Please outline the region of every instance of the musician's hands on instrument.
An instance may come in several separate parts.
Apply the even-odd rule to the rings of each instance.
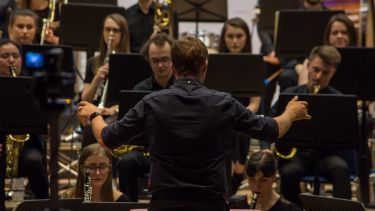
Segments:
[[[101,109],[98,108],[94,105],[86,101],[81,101],[78,105],[78,115],[80,122],[84,125],[86,125],[89,121],[90,115],[94,112],[96,112],[101,113]]]
[[[50,28],[46,29],[45,34],[45,41],[47,41],[47,42],[55,45],[59,44],[59,37],[57,36],[55,36],[54,32],[52,27],[48,27]]]
[[[301,84],[306,84],[308,81],[308,70],[307,66],[308,62],[308,59],[305,59],[303,63],[304,64],[297,64],[295,67],[296,72],[298,76],[298,82],[299,86]]]
[[[118,107],[117,109],[114,105],[113,107],[107,108],[103,108],[101,109],[101,113],[106,116],[111,116],[116,114],[117,112],[118,114]]]
[[[106,78],[108,76],[109,70],[109,66],[110,65],[106,64],[101,66],[97,69],[99,70],[97,71],[95,76],[101,78]]]
[[[307,120],[311,119],[311,117],[308,113],[307,107],[308,105],[309,104],[305,101],[299,101],[297,96],[294,97],[289,101],[286,107],[284,112],[289,115],[292,120],[295,121],[306,119]]]

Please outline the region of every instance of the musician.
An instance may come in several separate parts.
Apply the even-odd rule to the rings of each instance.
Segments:
[[[173,41],[169,36],[164,33],[159,33],[148,40],[142,49],[141,53],[149,63],[153,74],[148,78],[140,82],[133,88],[134,90],[157,91],[170,87],[174,83],[174,78],[170,64],[171,58],[171,48]],[[119,182],[120,190],[128,195],[131,201],[138,202],[138,177],[141,177],[150,172],[150,167],[149,156],[144,156],[142,151],[131,151],[122,156],[118,161],[117,165],[118,169]],[[138,138],[147,142],[147,137],[143,136]]]
[[[22,9],[29,9],[36,13],[38,17],[37,31],[36,34],[36,43],[40,43],[42,28],[43,30],[43,19],[48,19],[52,8],[50,8],[50,1],[54,1],[52,0],[20,0],[22,1],[18,1],[18,7]],[[56,44],[56,46],[59,42],[59,38],[60,37],[56,36],[57,30],[59,24],[60,14],[59,5],[55,0],[54,13],[54,18],[53,22],[48,24],[47,27],[45,37],[45,42],[51,44]]]
[[[48,198],[49,195],[48,190],[48,177],[46,165],[46,145],[40,136],[35,135],[31,135],[29,140],[24,143],[21,154],[19,158],[18,175],[16,176],[27,176],[29,183],[31,189],[35,195],[35,198],[40,199]],[[8,69],[10,65],[16,68],[16,74],[19,75],[21,74],[22,61],[21,52],[21,48],[16,42],[9,40],[4,39],[0,41],[0,75],[11,76]],[[1,137],[1,143],[4,143],[5,137]]]
[[[243,19],[239,18],[233,18],[227,20],[224,24],[221,34],[220,38],[219,51],[221,53],[251,53],[251,37],[249,29],[246,23]],[[235,195],[244,177],[245,165],[249,149],[250,143],[249,141],[250,137],[237,133],[230,134],[230,138],[236,141],[231,141],[232,145],[232,159],[234,163],[233,166],[233,174],[231,180],[231,195]],[[260,96],[255,96],[250,98],[238,98],[238,100],[251,111],[254,113],[258,112],[260,104]],[[229,174],[231,173],[229,169]]]
[[[34,41],[36,33],[38,17],[33,11],[26,9],[13,10],[9,17],[8,30],[9,35],[9,39],[21,45],[25,45],[32,44]]]
[[[15,1],[13,0],[2,0],[0,4],[0,39],[3,38],[8,38],[7,26],[8,24],[8,18],[10,13],[15,7]]]
[[[103,93],[97,93],[102,80],[108,77],[109,69],[109,65],[105,61],[109,55],[107,55],[107,48],[108,42],[111,36],[111,46],[110,44],[111,51],[118,53],[125,52],[129,52],[129,33],[128,29],[127,22],[123,16],[119,14],[114,13],[109,15],[104,19],[103,26],[103,30],[99,45],[99,55],[95,56],[91,58],[87,61],[86,72],[82,94],[81,96],[82,100],[98,104]],[[84,131],[82,147],[86,146],[91,143],[95,142],[95,139],[92,134],[90,126],[84,128]],[[107,120],[109,121],[113,121],[118,118],[115,116],[118,112],[118,108],[115,106],[110,107],[106,107],[102,109],[102,114],[109,116],[114,117]],[[88,123],[84,122],[83,124],[84,126]]]
[[[271,151],[267,150],[262,151],[257,151],[251,155],[246,167],[246,172],[247,172],[249,188],[251,192],[249,194],[240,196],[234,196],[229,200],[228,204],[231,209],[250,209],[250,205],[253,200],[254,202],[254,193],[259,194],[255,201],[256,205],[255,209],[265,211],[301,211],[301,208],[294,204],[288,201],[279,195],[272,187],[276,180],[277,166],[277,162]]]
[[[224,164],[225,142],[224,138],[230,130],[234,129],[255,137],[273,140],[280,136],[284,135],[293,122],[300,119],[307,119],[311,118],[307,113],[306,102],[298,101],[296,97],[291,101],[282,115],[273,119],[255,115],[228,94],[208,89],[202,85],[207,72],[208,52],[203,42],[193,37],[179,39],[172,48],[171,54],[172,68],[176,81],[171,87],[147,96],[125,115],[121,120],[110,125],[106,124],[101,116],[97,107],[87,102],[80,102],[78,110],[81,119],[91,119],[95,136],[101,145],[113,148],[125,143],[129,143],[133,138],[143,131],[147,133],[149,145],[151,169],[150,174],[150,193],[152,197],[149,210],[229,210],[223,198],[225,190],[225,169]]]
[[[154,21],[156,8],[156,4],[151,0],[137,0],[139,2],[130,7],[126,11],[125,16],[129,24],[130,38],[130,46],[131,52],[139,53],[142,47],[152,35],[156,34],[157,32],[154,27],[155,25]],[[178,17],[176,11],[173,14],[173,36],[176,40],[178,37]]]
[[[72,193],[73,198],[84,198],[84,188],[86,176],[85,174],[88,173],[91,178],[91,182],[90,184],[92,188],[91,201],[94,202],[127,202],[129,201],[126,195],[117,190],[113,189],[112,180],[112,156],[110,150],[102,147],[97,143],[86,146],[82,151],[79,157],[78,170],[78,174],[77,181],[75,189]]]
[[[333,197],[351,199],[351,193],[349,177],[349,167],[342,157],[340,157],[337,151],[329,150],[319,150],[319,160],[316,160],[313,156],[314,150],[308,149],[298,149],[297,155],[290,159],[281,159],[279,163],[279,171],[281,178],[281,192],[285,198],[294,203],[300,204],[298,196],[300,192],[300,188],[299,184],[302,176],[307,175],[314,175],[314,169],[318,168],[319,175],[326,177],[333,182]],[[319,90],[316,94],[340,94],[340,92],[329,85],[331,79],[334,75],[337,67],[341,59],[340,53],[332,46],[328,46],[326,45],[313,48],[308,59],[307,65],[308,73],[308,83],[301,85],[288,88],[282,93],[300,93],[302,94],[313,93],[313,87],[320,86]],[[277,105],[275,105],[272,114],[276,114]]]

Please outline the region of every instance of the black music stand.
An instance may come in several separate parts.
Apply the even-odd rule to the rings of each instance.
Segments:
[[[135,106],[143,97],[149,94],[153,93],[153,91],[149,91],[131,90],[122,90],[120,91],[119,100],[119,108],[118,119],[120,119],[126,114],[128,110]]]
[[[141,208],[147,209],[149,205],[148,203],[127,202],[101,202],[99,203],[92,202],[88,203],[82,203],[80,211],[97,211],[110,210],[114,210],[129,211],[133,209],[143,209]]]
[[[278,112],[284,111],[284,110],[288,102],[296,95],[298,95],[298,99],[309,103],[308,106],[309,113],[312,117],[310,121],[304,120],[294,122],[292,126],[279,143],[289,147],[324,149],[329,148],[337,150],[340,149],[356,149],[358,145],[358,126],[357,105],[356,107],[357,97],[354,95],[322,95],[300,94],[286,94],[282,93],[279,97],[278,106]],[[316,164],[316,168],[314,171],[314,194],[319,195],[319,187],[320,185],[318,172],[317,170],[318,166]],[[319,153],[316,149],[313,156],[315,160],[319,160]]]
[[[302,205],[302,208],[306,211],[325,211],[340,210],[361,211],[365,211],[365,208],[363,204],[359,202],[345,199],[333,198],[329,197],[325,197],[313,195],[303,193],[299,195],[300,200]]]
[[[304,58],[308,56],[312,48],[319,45],[323,44],[324,31],[327,24],[331,17],[339,13],[343,13],[343,11],[317,11],[295,10],[280,10],[276,15],[275,24],[275,50],[277,55],[286,58]]]
[[[199,33],[199,22],[223,22],[227,20],[227,0],[180,0],[178,1],[174,1],[173,6],[174,10],[178,13],[180,21],[195,22],[196,37]]]
[[[33,134],[47,134],[47,121],[45,116],[38,105],[36,99],[33,95],[33,86],[35,81],[33,78],[25,77],[16,77],[16,78],[4,76],[0,76],[0,99],[2,99],[0,113],[0,134],[4,135],[9,133],[22,134],[30,133]],[[0,210],[5,210],[5,197],[4,190],[5,168],[5,151],[1,155],[0,184]],[[5,143],[3,144],[3,150],[5,150]]]
[[[50,199],[42,199],[38,200],[26,200],[15,206],[14,211],[39,211],[44,210],[51,207],[51,203],[52,203]],[[79,211],[82,203],[82,199],[78,198],[72,198],[68,199],[59,199],[57,203],[59,207],[64,209],[65,211],[69,210],[70,211]]]
[[[331,85],[346,94],[355,94],[362,100],[375,100],[375,83],[370,79],[374,79],[375,75],[373,68],[375,64],[374,55],[375,57],[375,49],[371,48],[349,47],[351,48],[342,48],[338,49],[342,57],[341,63],[338,67],[335,75],[331,81]],[[365,103],[363,103],[361,108],[362,112],[361,125],[361,138],[358,155],[360,186],[361,200],[365,203],[369,203],[369,161],[370,157],[368,147],[366,129],[367,115],[364,115],[367,111]]]
[[[75,4],[63,4],[61,9],[60,28],[60,43],[67,45],[71,45],[74,50],[83,50],[88,51],[89,55],[93,55],[95,51],[99,50],[99,44],[100,38],[102,34],[103,24],[104,18],[108,15],[112,13],[117,13],[123,15],[125,14],[125,9],[122,7],[108,5],[88,4]]]
[[[245,54],[234,54],[223,53],[219,54],[211,54],[209,55],[207,76],[204,83],[206,87],[220,91],[228,92],[238,97],[263,96],[264,91],[264,86],[265,66],[261,55]]]
[[[120,90],[132,90],[136,84],[152,75],[152,71],[150,67],[148,62],[139,54],[120,53],[118,54],[111,54],[109,62],[109,70],[110,68],[108,79],[109,77],[107,104],[110,105],[118,103],[119,100]]]
[[[275,12],[284,9],[298,9],[300,6],[300,0],[285,0],[281,1],[267,0],[260,0],[259,3],[259,7],[260,11],[259,20],[258,24],[262,30],[263,31],[270,32],[274,33],[275,21]]]

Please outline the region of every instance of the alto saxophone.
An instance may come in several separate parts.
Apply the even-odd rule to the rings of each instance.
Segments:
[[[90,178],[89,173],[86,172],[85,175],[84,193],[84,197],[83,202],[91,202],[92,200],[92,192],[91,177]]]
[[[108,89],[108,77],[105,79],[101,79],[100,81],[94,97],[94,101],[97,101],[99,98],[100,95],[100,100],[98,106],[98,108],[104,108],[107,99]],[[108,64],[109,62],[109,57],[113,52],[111,48],[112,41],[113,37],[112,35],[109,35],[108,39],[107,44],[106,56],[104,60],[104,64]]]
[[[277,156],[283,159],[290,159],[294,157],[297,152],[297,148],[294,147],[289,150],[291,151],[287,154],[283,154],[277,149],[277,145],[275,143],[274,151]],[[318,85],[314,85],[310,88],[311,94],[318,94],[320,90],[320,88],[321,88],[319,84]]]
[[[6,136],[6,176],[9,178],[13,178],[17,176],[18,172],[18,167],[19,157],[21,153],[24,143],[29,140],[30,136],[30,134],[21,134],[23,135],[17,134],[9,134],[7,135]],[[16,74],[17,68],[13,66],[9,66],[8,69],[12,77],[16,77]]]

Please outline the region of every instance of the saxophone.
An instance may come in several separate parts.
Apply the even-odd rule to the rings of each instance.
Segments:
[[[285,154],[281,153],[277,148],[277,142],[275,143],[274,152],[276,155],[277,156],[283,159],[289,159],[293,158],[296,154],[297,152],[297,148],[294,147],[290,149],[289,153]],[[317,85],[314,85],[310,88],[311,94],[318,94],[321,88],[319,84],[315,84]]]
[[[94,101],[95,101],[99,100],[99,96],[100,96],[100,100],[98,106],[98,108],[104,108],[107,99],[108,89],[108,78],[106,79],[101,79],[100,81],[94,97]],[[106,56],[104,60],[104,64],[108,64],[109,62],[109,58],[110,54],[114,53],[111,48],[112,41],[113,37],[111,33],[108,38],[106,54]]]
[[[46,32],[50,24],[54,21],[55,15],[56,0],[49,0],[49,6],[48,4],[49,12],[48,18],[44,18],[43,20],[43,24],[41,34],[40,43],[41,45],[44,44]]]
[[[18,172],[18,167],[19,157],[23,147],[24,143],[29,140],[30,136],[30,134],[7,134],[6,137],[6,176],[9,178],[13,178],[17,176]],[[9,66],[8,69],[12,77],[16,77],[16,74],[17,68],[13,66]]]
[[[173,5],[173,0],[156,0],[156,7],[154,19],[154,31],[159,32],[164,32],[170,36],[173,37],[173,10],[172,3]]]
[[[84,193],[84,197],[83,202],[91,202],[92,200],[92,190],[91,181],[91,177],[90,177],[88,172],[86,172],[85,175]]]

